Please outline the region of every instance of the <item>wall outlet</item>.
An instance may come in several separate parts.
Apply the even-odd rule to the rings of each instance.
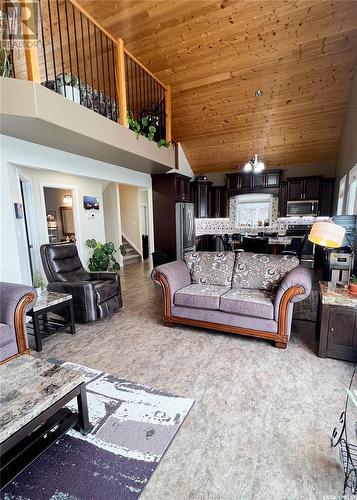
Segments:
[[[87,217],[88,219],[92,219],[96,218],[96,216],[95,212],[87,212]]]

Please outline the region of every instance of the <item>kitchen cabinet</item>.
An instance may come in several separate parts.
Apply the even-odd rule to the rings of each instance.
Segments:
[[[320,196],[321,177],[315,176],[311,177],[289,178],[287,179],[288,187],[288,201],[311,200],[318,200]]]
[[[175,175],[175,187],[176,201],[190,202],[190,189],[189,184],[190,178],[179,175],[171,174],[167,174],[170,175]]]
[[[332,216],[333,214],[334,195],[335,189],[335,178],[323,178],[321,182],[320,200],[319,207],[319,216]]]
[[[280,184],[279,191],[279,209],[278,207],[279,213],[279,217],[286,217],[287,201],[287,182],[284,182]]]
[[[212,184],[213,183],[203,179],[198,178],[191,182],[190,183],[190,201],[194,203],[195,207],[195,218],[207,218],[209,215],[209,191]]]
[[[266,189],[270,189],[279,188],[281,170],[271,170],[258,173],[241,172],[232,174],[226,174],[228,193],[230,195],[234,195],[252,192],[265,192]]]
[[[224,218],[228,217],[228,195],[226,186],[212,186],[209,191],[209,217],[214,218]]]

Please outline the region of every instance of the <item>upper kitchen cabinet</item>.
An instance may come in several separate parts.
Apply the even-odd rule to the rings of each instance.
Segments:
[[[334,191],[335,191],[335,178],[323,178],[321,182],[320,200],[319,209],[319,216],[332,216],[333,214]]]
[[[209,200],[210,198],[209,209],[209,217],[214,218],[224,218],[228,217],[228,195],[226,186],[212,186],[210,189],[210,195]]]
[[[168,174],[170,175],[174,175],[175,177],[175,187],[176,201],[190,202],[190,178],[179,174]]]
[[[314,176],[312,177],[288,178],[288,201],[311,200],[319,200],[320,195],[321,181],[321,176]]]
[[[258,173],[251,173],[243,172],[226,175],[227,179],[228,194],[233,195],[241,193],[256,192],[261,189],[263,190],[271,188],[278,188],[280,184],[280,178],[281,170],[271,170]]]
[[[190,182],[190,200],[195,206],[195,218],[205,218],[209,217],[209,213],[210,189],[212,182],[207,181],[207,179],[198,177],[194,181]]]

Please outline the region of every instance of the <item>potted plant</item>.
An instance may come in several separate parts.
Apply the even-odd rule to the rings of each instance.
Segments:
[[[350,293],[357,295],[357,276],[352,275],[350,279],[349,288]]]
[[[33,280],[33,286],[36,290],[37,294],[37,297],[40,297],[42,294],[42,289],[43,289],[45,285],[42,277],[40,272],[34,272],[32,282]]]
[[[94,239],[89,239],[86,241],[86,245],[93,250],[92,256],[90,257],[88,267],[91,272],[104,271],[119,271],[120,265],[115,258],[114,254],[116,251],[114,244],[110,242],[102,244]],[[120,245],[119,249],[122,255],[126,255],[126,250],[124,245]]]
[[[56,78],[57,88],[57,92],[76,103],[80,104],[80,89],[79,80],[76,76],[69,73],[60,73]]]

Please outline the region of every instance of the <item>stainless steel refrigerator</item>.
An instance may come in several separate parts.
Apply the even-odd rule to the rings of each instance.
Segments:
[[[195,233],[194,204],[192,203],[178,202],[180,203],[176,203],[176,259],[182,259],[184,252],[195,251],[195,244],[196,240]]]

